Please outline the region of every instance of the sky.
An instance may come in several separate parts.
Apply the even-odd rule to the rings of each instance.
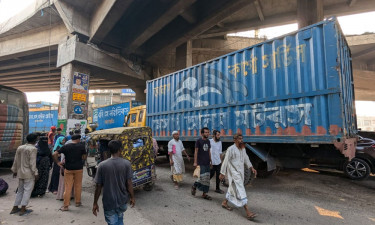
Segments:
[[[375,33],[375,27],[374,23],[375,19],[375,12],[368,12],[370,13],[365,13],[353,15],[348,16],[338,17],[339,22],[343,31],[345,35],[362,34],[366,32],[371,32]],[[10,17],[16,14],[34,2],[34,0],[0,0],[0,23],[6,21]],[[297,24],[288,24],[286,25],[277,27],[262,29],[259,32],[260,37],[266,36],[267,38],[271,38],[279,36],[297,30]],[[28,102],[43,101],[55,103],[58,103],[59,99],[59,92],[36,92],[32,93],[26,93],[28,98]],[[370,102],[356,101],[357,114],[364,116],[375,116],[375,102]],[[246,32],[240,32],[231,35],[250,37],[254,37],[254,31],[248,31]]]

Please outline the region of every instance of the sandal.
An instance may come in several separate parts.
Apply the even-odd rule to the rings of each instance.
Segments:
[[[222,204],[222,208],[229,210],[227,211],[232,211],[233,209],[233,208],[227,205]]]
[[[191,193],[194,197],[196,193],[196,187],[192,186]]]
[[[27,209],[23,212],[21,212],[20,211],[19,216],[22,216],[30,214],[30,213],[34,211],[30,209]]]
[[[63,206],[58,210],[63,211],[69,211],[68,207]]]
[[[246,217],[248,220],[252,220],[258,215],[254,213],[251,214],[246,216]]]
[[[76,203],[76,207],[78,207],[82,206],[82,203],[80,202],[78,203]]]
[[[210,196],[206,194],[207,195],[202,195],[203,198],[207,200],[212,200],[212,196],[211,198]]]
[[[223,190],[219,189],[215,190],[216,194],[217,193],[223,194],[225,192]]]

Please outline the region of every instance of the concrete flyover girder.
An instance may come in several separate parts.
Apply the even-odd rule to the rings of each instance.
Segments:
[[[88,37],[90,36],[90,24],[89,15],[87,15],[83,12],[79,10],[78,10],[73,6],[63,1],[55,1],[55,3],[54,4],[64,23],[71,34],[77,34],[77,33],[85,36]]]
[[[262,21],[258,18],[254,18],[250,19],[233,21],[228,22],[224,20],[224,21],[220,23],[222,27],[214,27],[202,34],[197,37],[200,38],[206,38],[220,36],[230,33],[250,30],[270,27],[294,23],[298,22],[297,21],[297,10],[293,9],[288,9],[291,11],[284,12],[277,14],[270,15],[264,14],[264,21]],[[371,11],[375,11],[375,5],[373,0],[362,0],[353,4],[349,4],[345,1],[337,2],[333,4],[329,1],[326,2],[331,4],[329,5],[324,5],[324,17],[337,16],[342,16]]]
[[[371,44],[375,44],[375,34],[361,34],[363,35],[358,35],[346,36],[346,39],[349,45],[352,46],[364,45]]]
[[[179,15],[189,8],[189,7],[198,0],[185,0],[183,1],[172,1],[162,7],[157,11],[151,11],[148,17],[135,26],[133,25],[135,27],[134,31],[125,36],[122,42],[125,47],[124,54],[129,54],[136,51],[139,47]]]
[[[118,55],[111,54],[103,51],[92,45],[90,45],[79,42],[77,37],[73,35],[73,37],[64,42],[59,45],[58,50],[57,67],[60,67],[66,64],[75,62],[76,63],[80,63],[90,67],[93,75],[97,78],[103,78],[107,80],[112,80],[126,84],[141,84],[145,85],[146,80],[151,79],[150,75],[143,69],[141,65],[136,64]]]
[[[137,52],[145,58],[148,59],[164,49],[174,48],[180,45],[206,31],[218,23],[231,15],[235,14],[239,10],[253,2],[253,0],[234,0],[230,1],[222,0],[211,0],[198,2],[196,4],[203,4],[195,7],[210,7],[202,9],[205,13],[198,16],[200,16],[195,24],[190,24],[182,18],[174,20],[166,26],[145,43]]]
[[[44,49],[41,51],[46,51],[53,49],[57,49],[50,46],[56,46],[64,39],[70,35],[64,24],[59,24],[51,27],[43,27],[43,29],[39,29],[36,31],[29,31],[22,34],[18,34],[1,38],[0,39],[0,60],[3,60],[17,57],[27,52],[32,52],[34,53],[38,51],[38,49]]]
[[[374,101],[375,91],[374,85],[375,83],[375,71],[363,70],[355,69],[353,70],[354,76],[355,98],[356,100],[369,101]]]
[[[134,0],[121,1],[123,0],[103,0],[97,9],[93,13],[92,18],[90,22],[90,41],[97,44],[100,44],[115,25],[133,1]]]
[[[50,57],[45,57],[30,59],[25,61],[9,63],[5,65],[0,65],[0,70],[5,70],[18,68],[22,67],[33,66],[37,65],[50,63],[51,65],[55,65],[57,60],[55,55]]]

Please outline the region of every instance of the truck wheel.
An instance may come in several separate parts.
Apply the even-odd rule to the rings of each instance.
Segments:
[[[154,183],[148,183],[144,185],[143,188],[144,191],[152,191],[154,186]]]
[[[276,167],[276,169],[274,170],[268,171],[267,167],[267,163],[266,162],[263,162],[259,163],[256,169],[257,171],[257,177],[261,178],[265,178],[270,176],[275,175],[280,171],[280,167]]]
[[[368,177],[370,173],[370,167],[368,163],[364,160],[357,158],[353,158],[352,160],[345,163],[344,166],[344,172],[350,179],[357,180],[362,180]]]

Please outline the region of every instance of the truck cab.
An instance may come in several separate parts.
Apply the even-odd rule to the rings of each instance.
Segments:
[[[139,106],[131,108],[127,116],[125,116],[124,122],[124,126],[127,127],[142,127],[146,126],[146,105],[141,105],[143,106]]]

